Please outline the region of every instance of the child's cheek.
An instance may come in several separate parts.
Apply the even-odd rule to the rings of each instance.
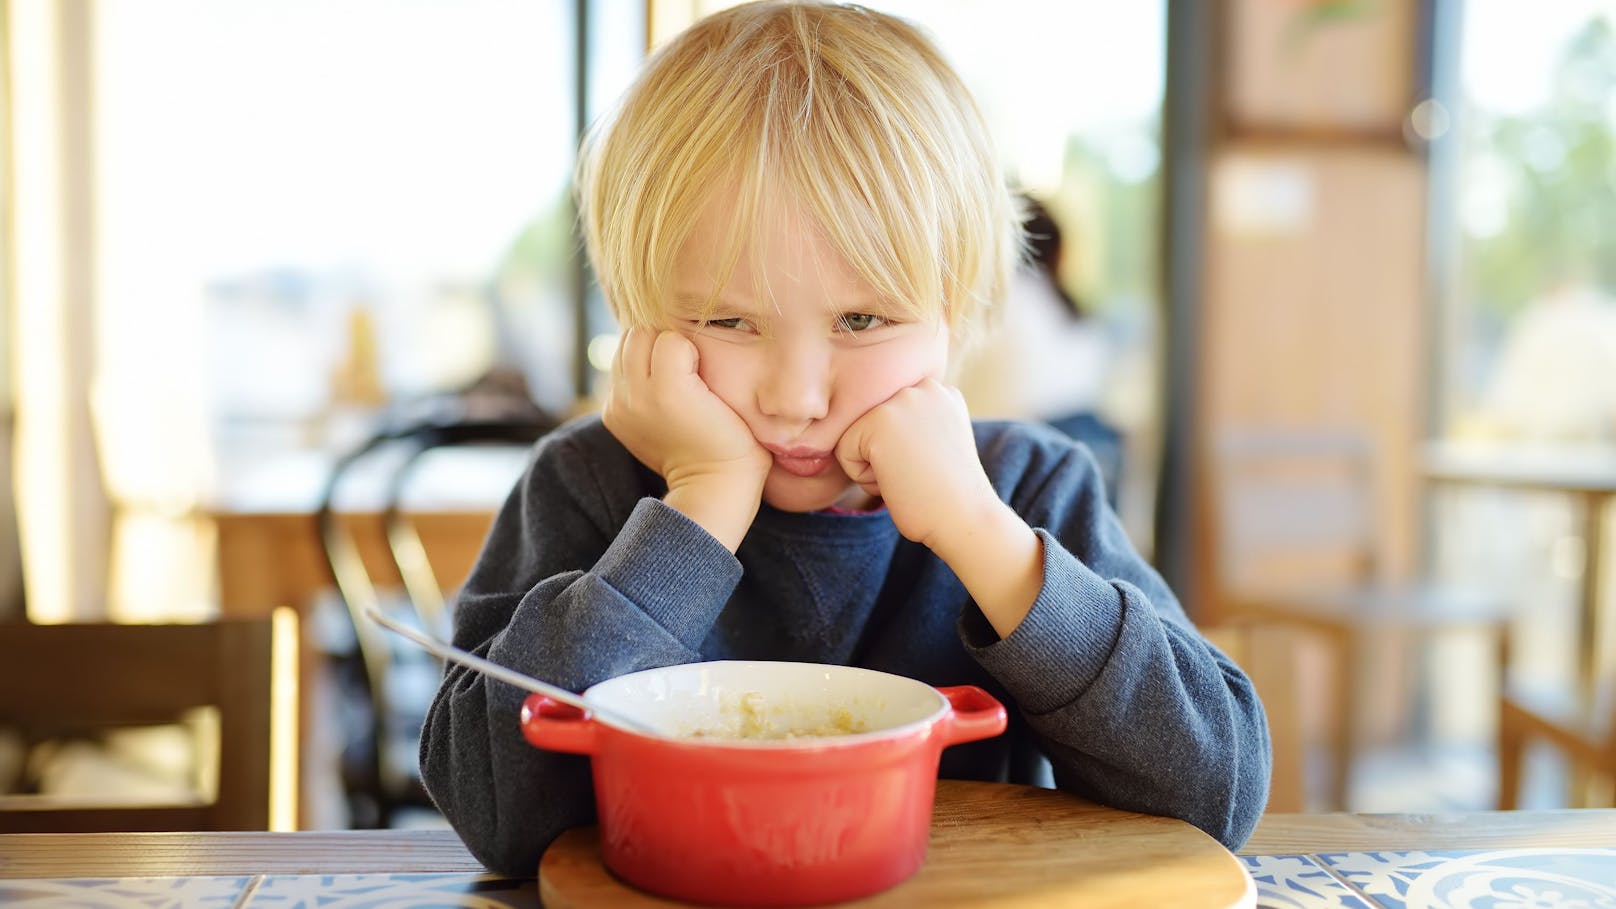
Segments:
[[[942,382],[946,381],[949,364],[950,341],[946,326],[939,325],[932,334],[912,338],[902,355],[893,359],[901,364],[908,374],[908,381],[903,383],[904,388],[929,378]]]
[[[924,349],[908,348],[894,356],[870,358],[860,362],[841,384],[843,391],[857,398],[857,408],[861,413],[885,401],[902,389],[915,385],[927,378],[941,379],[946,365],[946,356],[940,360]]]
[[[737,362],[738,354],[733,347],[695,333],[686,333],[698,350],[697,373],[707,387],[727,405],[735,410],[746,397],[748,379],[746,378],[744,364]]]
[[[929,334],[913,338],[907,354],[911,367],[916,372],[914,379],[909,384],[914,384],[926,378],[946,382],[949,367],[950,337],[946,325],[937,323]]]

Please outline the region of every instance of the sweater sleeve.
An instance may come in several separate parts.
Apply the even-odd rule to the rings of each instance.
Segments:
[[[596,452],[564,429],[540,444],[532,463],[497,515],[471,574],[454,603],[455,644],[501,664],[577,692],[615,675],[699,659],[699,646],[740,578],[740,562],[709,534],[647,492],[626,452]],[[539,856],[562,830],[595,820],[588,757],[544,751],[527,743],[520,733],[519,708],[528,693],[451,664],[427,715],[421,737],[421,775],[433,800],[476,858],[494,871],[526,877],[536,873]]]
[[[1163,580],[1135,551],[1105,499],[1099,471],[1085,450],[1059,439],[1057,443],[1017,447],[1012,442],[983,452],[1008,501],[1036,530],[1044,547],[1044,582],[1023,624],[1001,641],[974,606],[962,615],[961,634],[977,661],[1003,684],[1041,740],[1059,787],[1120,808],[1185,819],[1235,850],[1250,836],[1267,801],[1272,756],[1264,711],[1245,673],[1197,632]]]

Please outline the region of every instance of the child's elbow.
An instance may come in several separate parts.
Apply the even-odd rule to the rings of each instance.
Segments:
[[[1260,791],[1253,792],[1249,796],[1235,799],[1218,829],[1214,831],[1208,831],[1224,846],[1231,851],[1237,851],[1244,846],[1255,830],[1261,818],[1266,801],[1267,793],[1265,784]]]
[[[1250,746],[1236,751],[1231,777],[1225,782],[1227,797],[1219,817],[1203,829],[1231,851],[1239,850],[1251,836],[1262,816],[1269,796],[1272,767],[1272,754],[1266,734],[1256,738]]]

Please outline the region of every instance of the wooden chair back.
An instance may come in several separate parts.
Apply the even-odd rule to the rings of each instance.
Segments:
[[[1374,464],[1369,441],[1359,434],[1338,430],[1250,428],[1222,431],[1213,445],[1218,576],[1220,585],[1234,592],[1328,582],[1357,584],[1375,579],[1378,567]]]
[[[1373,720],[1382,725],[1406,723],[1407,695],[1385,687],[1395,676],[1385,668],[1411,662],[1405,650],[1437,634],[1482,632],[1501,640],[1507,630],[1508,602],[1496,591],[1385,576],[1380,563],[1382,541],[1375,460],[1370,438],[1353,431],[1323,428],[1248,428],[1223,428],[1211,447],[1214,527],[1208,535],[1215,548],[1215,577],[1209,586],[1213,607],[1203,614],[1219,621],[1259,622],[1308,634],[1330,649],[1329,703],[1309,711],[1309,723],[1321,725],[1331,743],[1328,807],[1346,809],[1351,795],[1351,771],[1362,726]]]
[[[38,794],[0,796],[0,832],[99,832],[181,830],[264,830],[270,827],[273,679],[276,662],[295,667],[296,632],[275,634],[270,616],[259,619],[152,625],[89,623],[50,625],[15,623],[0,625],[0,727],[16,728],[35,739],[112,729],[182,723],[200,707],[218,710],[217,790],[179,804],[85,804],[81,799]],[[295,653],[276,656],[277,642]],[[294,622],[290,609],[281,613]]]
[[[1519,809],[1527,746],[1534,744],[1547,744],[1565,756],[1568,770],[1564,795],[1568,808],[1616,807],[1616,684],[1603,684],[1585,699],[1573,693],[1507,685],[1501,697],[1498,732],[1499,763],[1497,807],[1503,810]]]

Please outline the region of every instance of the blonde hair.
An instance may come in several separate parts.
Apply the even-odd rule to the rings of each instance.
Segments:
[[[577,178],[579,212],[590,261],[613,314],[625,326],[657,325],[671,299],[668,278],[681,247],[715,195],[736,190],[727,256],[721,264],[716,295],[733,272],[747,233],[779,194],[803,208],[829,242],[894,311],[918,318],[941,316],[957,339],[965,339],[986,308],[999,301],[1021,254],[1021,215],[1006,185],[988,131],[968,90],[929,40],[908,22],[855,5],[767,0],[727,9],[696,22],[654,54],[616,108],[585,136]]]

